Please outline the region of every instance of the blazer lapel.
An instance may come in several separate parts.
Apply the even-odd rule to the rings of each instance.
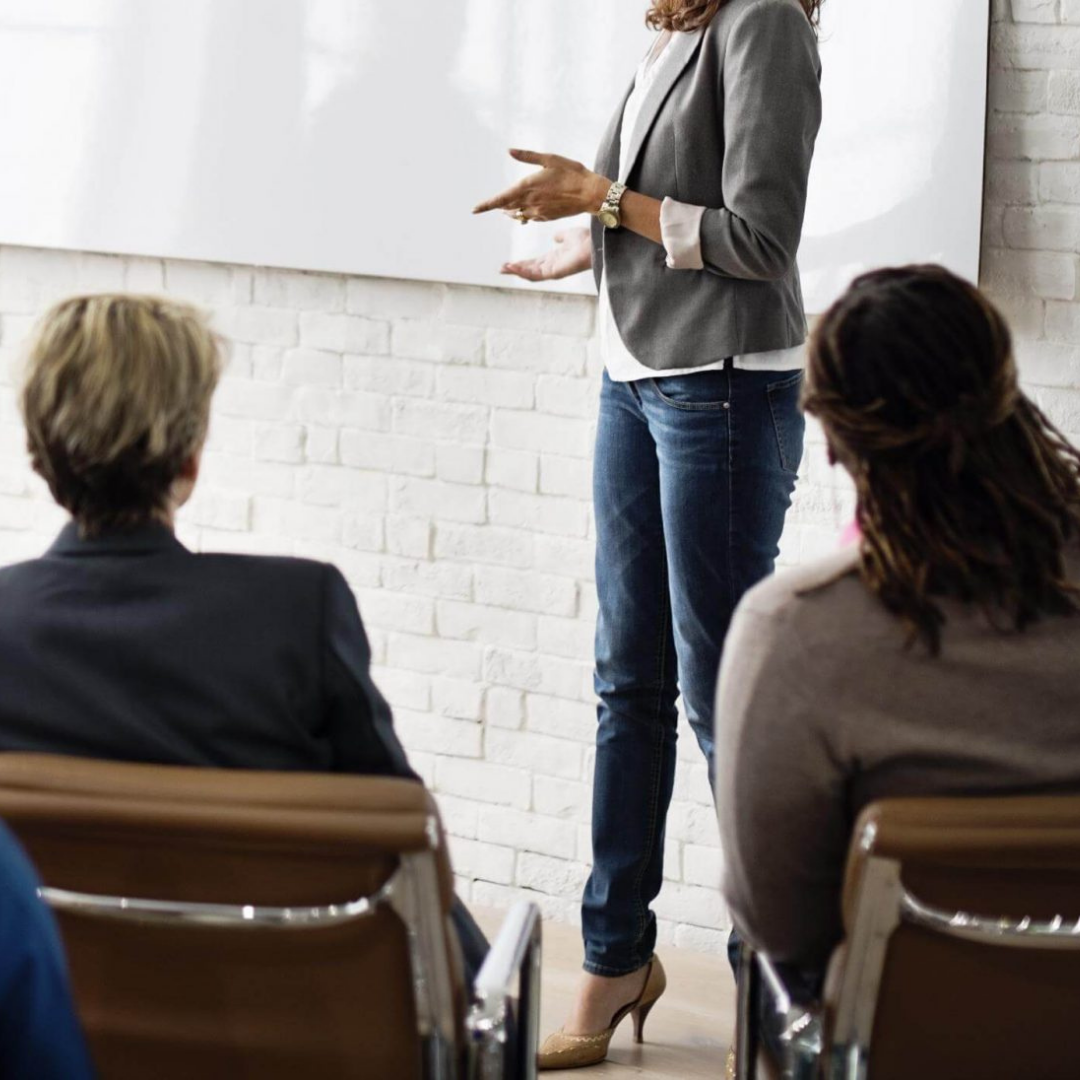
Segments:
[[[643,103],[628,152],[622,155],[622,168],[619,173],[619,180],[625,183],[635,165],[645,141],[667,97],[685,68],[695,54],[705,31],[700,29],[693,33],[675,33],[665,49],[675,51],[670,55],[663,56],[664,68],[652,85]],[[618,126],[621,122],[622,114],[621,109],[615,123],[614,143],[618,146]]]

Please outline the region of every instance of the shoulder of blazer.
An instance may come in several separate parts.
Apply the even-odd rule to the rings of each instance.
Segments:
[[[242,579],[251,587],[256,586],[277,593],[309,590],[319,596],[326,587],[328,579],[340,574],[332,564],[310,559],[288,556],[256,555],[208,552],[195,554],[190,563],[195,574],[223,575],[233,580]]]
[[[800,0],[729,0],[718,12],[714,21],[721,19],[726,14],[730,22],[737,22],[741,16],[754,9],[787,8],[797,12],[804,18],[806,18],[804,7]]]
[[[726,48],[727,41],[733,29],[753,12],[771,9],[787,9],[798,15],[808,30],[812,29],[800,0],[730,0],[719,10],[705,31],[703,45],[716,50]]]

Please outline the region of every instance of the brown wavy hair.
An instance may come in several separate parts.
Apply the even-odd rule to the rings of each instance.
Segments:
[[[728,0],[654,0],[646,15],[646,22],[649,27],[658,30],[667,30],[675,32],[691,32],[708,25]],[[809,21],[815,27],[819,26],[820,10],[825,0],[800,0]]]
[[[949,597],[980,606],[998,629],[1019,631],[1045,615],[1070,615],[1080,610],[1080,591],[1067,575],[1065,554],[1080,536],[1080,454],[1019,387],[1009,328],[1001,314],[977,289],[939,266],[916,266],[866,274],[823,316],[812,335],[803,406],[821,421],[833,456],[851,472],[858,495],[857,517],[861,530],[861,573],[866,586],[910,628],[909,644],[921,640],[935,656],[940,650],[945,617],[938,600]]]

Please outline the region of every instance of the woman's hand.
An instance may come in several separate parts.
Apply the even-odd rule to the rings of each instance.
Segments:
[[[504,264],[501,270],[501,274],[517,276],[532,282],[559,280],[591,268],[592,264],[592,248],[590,231],[584,227],[555,234],[555,248],[537,258]]]
[[[540,166],[539,170],[497,196],[476,206],[472,212],[477,214],[499,209],[509,211],[518,221],[551,221],[599,210],[611,185],[610,181],[587,169],[580,163],[555,155],[512,149],[509,154],[517,161]]]

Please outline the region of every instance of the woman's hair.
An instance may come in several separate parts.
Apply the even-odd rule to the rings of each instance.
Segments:
[[[21,400],[33,468],[45,479],[55,500],[73,515],[83,535],[96,535],[107,529],[128,529],[147,522],[166,509],[170,492],[185,463],[202,447],[208,429],[210,401],[222,367],[222,346],[201,313],[190,307],[167,300],[127,295],[103,295],[70,299],[55,306],[42,320],[30,349]]]
[[[935,655],[940,649],[944,613],[935,598],[950,597],[981,606],[996,627],[1020,630],[1044,615],[1075,613],[1080,607],[1077,589],[1066,574],[1066,547],[1080,538],[1080,454],[1020,390],[1009,330],[1001,314],[977,289],[939,266],[915,266],[866,274],[823,317],[813,332],[803,406],[821,421],[834,455],[852,474],[857,492],[862,576],[867,586]]]
[[[721,8],[725,6],[728,0],[654,0],[646,15],[646,24],[655,30],[667,30],[675,32],[691,32],[708,25]],[[820,11],[824,0],[799,0],[813,26],[819,25]]]

